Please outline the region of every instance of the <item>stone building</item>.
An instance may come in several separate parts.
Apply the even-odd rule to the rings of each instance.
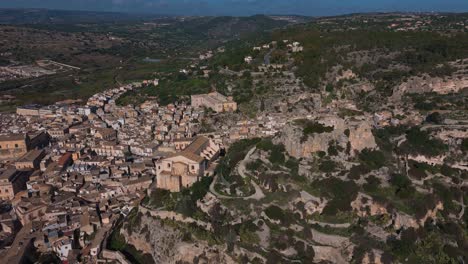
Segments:
[[[39,150],[35,149],[27,153],[20,158],[15,162],[15,165],[16,169],[21,170],[25,170],[32,169],[30,170],[39,169],[40,167],[40,163],[42,159],[45,155],[45,153],[43,150]]]
[[[20,157],[27,153],[30,148],[30,139],[28,135],[22,134],[13,134],[9,135],[0,136],[0,159],[15,159]]]
[[[16,113],[19,115],[26,116],[39,116],[39,111],[40,107],[37,105],[27,105],[29,106],[25,106],[17,107]]]
[[[157,188],[166,189],[176,193],[183,188],[189,187],[199,180],[204,176],[209,163],[218,157],[220,149],[218,145],[208,138],[200,136],[195,138],[193,142],[182,151],[162,159],[156,163],[156,172],[157,176],[156,183]]]
[[[196,108],[205,107],[210,108],[216,112],[232,112],[237,110],[237,104],[232,97],[227,97],[217,92],[213,92],[208,94],[192,95],[191,98],[191,102],[192,106]]]
[[[23,226],[35,220],[39,220],[43,216],[44,216],[47,210],[47,204],[42,201],[41,199],[37,198],[31,198],[29,199],[22,199],[15,204],[14,203],[14,208],[17,215],[20,221]]]
[[[29,179],[30,173],[25,171],[20,171],[13,168],[9,168],[0,175],[0,200],[11,200],[14,198],[15,194],[23,190],[26,190],[26,183]]]

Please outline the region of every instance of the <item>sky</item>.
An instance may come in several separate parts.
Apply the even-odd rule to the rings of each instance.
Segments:
[[[40,8],[74,10],[101,11],[107,11],[180,15],[242,15],[267,14],[290,14],[314,16],[321,16],[365,12],[419,11],[426,12],[436,11],[441,12],[468,12],[468,0],[0,0],[0,8]]]

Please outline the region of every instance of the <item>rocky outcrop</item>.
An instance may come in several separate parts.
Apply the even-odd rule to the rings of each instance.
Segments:
[[[366,252],[363,258],[361,263],[364,264],[383,264],[382,257],[382,252],[374,249],[369,252]]]
[[[360,121],[349,121],[349,128],[350,131],[349,136],[349,141],[351,145],[351,150],[357,151],[359,152],[367,148],[369,149],[373,149],[377,147],[374,137],[372,133],[372,128],[370,122]]]
[[[407,93],[427,93],[432,92],[440,94],[456,93],[461,91],[463,89],[468,87],[468,76],[455,76],[444,78],[436,77],[432,77],[425,75],[421,77],[418,76],[410,78],[409,80],[395,87],[393,91],[392,100],[400,100],[403,95]]]
[[[313,246],[313,247],[315,254],[314,259],[314,263],[322,262],[323,261],[336,264],[346,264],[350,262],[348,258],[344,257],[341,253],[340,249],[328,246]]]
[[[425,222],[429,219],[435,219],[439,210],[443,210],[444,209],[443,204],[442,202],[438,202],[434,208],[427,211],[425,215],[421,218],[417,219],[414,217],[404,213],[400,212],[394,212],[393,217],[392,215],[393,226],[396,230],[401,229],[413,228],[417,229],[424,226]]]
[[[371,130],[371,122],[364,117],[349,119],[343,119],[334,115],[325,115],[316,118],[310,121],[319,123],[327,127],[333,127],[332,132],[312,133],[308,135],[304,135],[304,127],[298,124],[294,121],[286,124],[279,136],[275,139],[275,143],[280,143],[284,145],[289,155],[298,158],[311,158],[315,152],[327,152],[331,142],[334,142],[343,149],[347,148],[349,143],[351,148],[350,153],[352,156],[355,152],[359,152],[366,148],[373,149],[377,147],[374,137]]]
[[[301,191],[300,193],[300,197],[296,199],[295,203],[302,202],[304,205],[304,209],[306,214],[311,215],[315,213],[317,213],[321,214],[323,211],[328,202],[326,199],[313,196],[305,191]],[[294,208],[290,208],[293,209],[294,211]],[[293,206],[293,204],[290,205]],[[296,206],[295,204],[294,207]]]
[[[351,242],[349,238],[335,235],[331,235],[322,233],[313,229],[311,230],[312,234],[313,240],[321,246],[313,246],[314,251],[315,253],[314,262],[327,261],[333,263],[339,264],[344,263],[349,263],[352,258],[355,245]]]
[[[179,230],[164,224],[156,218],[145,213],[140,215],[139,225],[130,230],[125,224],[120,231],[125,238],[128,244],[132,245],[138,250],[147,254],[151,254],[156,263],[166,263],[170,264],[175,263],[235,263],[231,257],[225,253],[225,248],[217,246],[209,246],[205,241],[186,242],[182,240],[183,235]]]

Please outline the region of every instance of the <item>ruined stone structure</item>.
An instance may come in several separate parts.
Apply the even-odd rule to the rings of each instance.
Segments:
[[[210,139],[202,136],[196,138],[193,142],[182,151],[174,154],[166,158],[156,162],[157,180],[156,184],[157,188],[166,189],[176,193],[183,188],[189,187],[192,185],[205,175],[205,171],[211,161],[215,159],[219,154],[220,147]]]
[[[192,106],[196,108],[205,107],[213,109],[216,112],[232,112],[237,110],[237,104],[232,97],[227,97],[217,92],[213,92],[208,94],[192,95],[191,98],[191,102]]]

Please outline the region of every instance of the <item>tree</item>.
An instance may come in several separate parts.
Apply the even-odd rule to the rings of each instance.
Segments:
[[[380,168],[384,166],[386,161],[384,154],[381,151],[375,150],[364,149],[359,155],[360,160],[371,169],[375,170]]]
[[[337,166],[336,162],[329,160],[324,160],[319,166],[320,171],[327,173],[329,173],[335,171]]]
[[[430,114],[426,117],[426,122],[437,124],[439,124],[443,123],[444,119],[440,113],[438,112],[434,112]]]
[[[461,146],[461,150],[464,152],[468,152],[468,138],[466,138],[462,140]]]

